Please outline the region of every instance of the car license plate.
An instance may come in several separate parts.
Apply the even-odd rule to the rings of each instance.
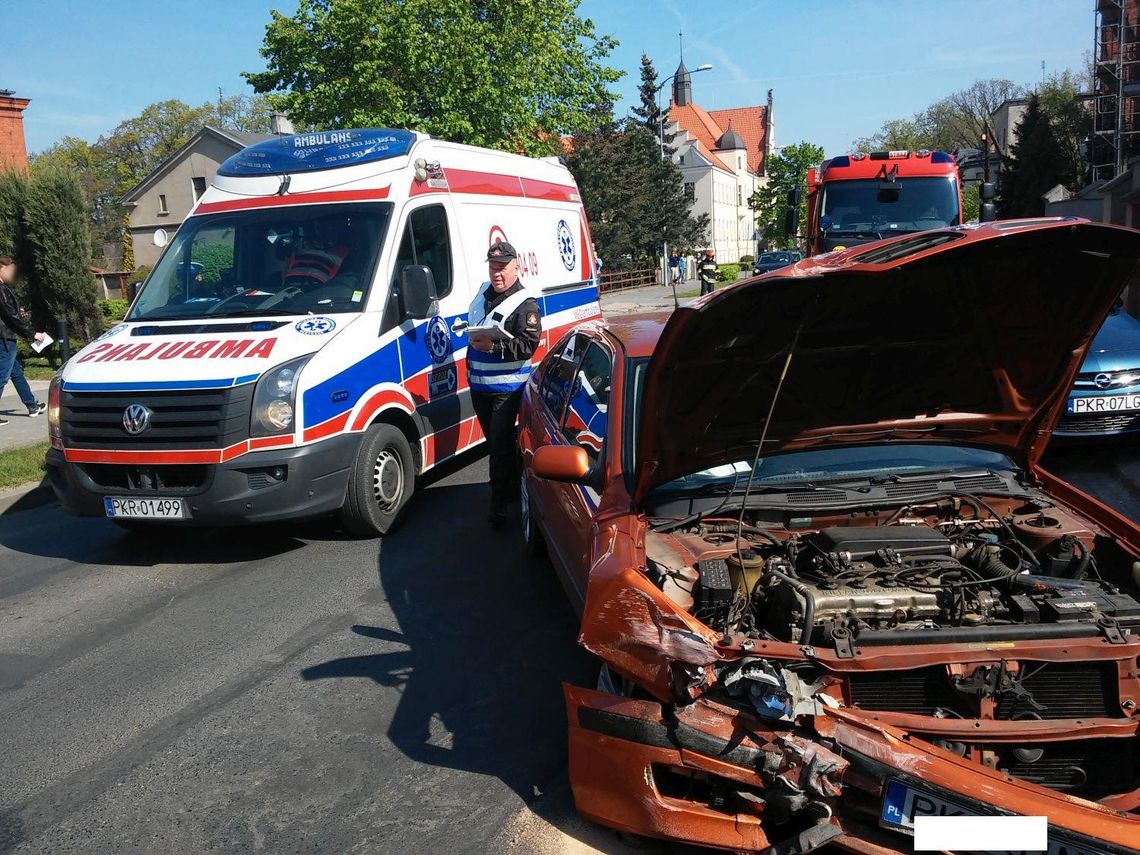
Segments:
[[[1069,398],[1067,406],[1067,412],[1074,415],[1096,413],[1124,412],[1140,410],[1140,394]]]
[[[184,499],[156,497],[137,498],[119,497],[104,497],[106,516],[110,518],[154,519],[186,519],[190,516]]]
[[[887,783],[882,805],[880,820],[882,826],[913,834],[915,818],[930,816],[948,817],[959,816],[982,816],[983,814],[942,798],[927,791],[909,786],[892,778]],[[1050,828],[1047,855],[1109,855],[1108,851],[1090,847],[1082,843],[1074,843],[1057,836]],[[1013,855],[1004,849],[1001,855]]]

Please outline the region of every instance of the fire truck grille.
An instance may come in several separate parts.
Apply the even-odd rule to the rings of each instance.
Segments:
[[[253,383],[225,389],[130,392],[63,392],[61,398],[61,426],[64,445],[69,448],[141,450],[167,450],[224,448],[248,437]],[[139,404],[150,410],[149,427],[137,434],[129,434],[124,425],[124,413],[132,404]]]

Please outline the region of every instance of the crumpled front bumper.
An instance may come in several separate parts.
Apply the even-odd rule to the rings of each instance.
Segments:
[[[894,779],[935,792],[979,814],[1047,815],[1051,838],[1062,838],[1070,853],[1140,853],[1140,815],[1118,811],[1058,793],[963,760],[901,730],[874,722],[854,710],[828,709],[812,718],[814,730],[742,726],[736,710],[705,700],[670,709],[654,701],[634,700],[566,685],[565,690],[569,727],[570,779],[578,811],[593,821],[632,833],[728,849],[804,854],[829,842],[855,853],[911,853],[913,840],[901,832],[880,827],[879,818],[886,781]]]

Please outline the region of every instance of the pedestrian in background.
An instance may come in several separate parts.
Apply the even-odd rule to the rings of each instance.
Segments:
[[[714,249],[710,248],[705,251],[704,257],[699,264],[697,268],[697,273],[701,283],[701,295],[709,294],[713,292],[716,283],[719,277],[718,267],[715,258],[715,253]]]
[[[523,389],[532,369],[531,360],[541,338],[541,313],[537,302],[519,281],[518,252],[509,242],[497,241],[488,251],[489,280],[479,290],[469,308],[468,325],[473,328],[495,327],[508,335],[497,339],[469,332],[467,356],[468,379],[473,407],[488,444],[491,494],[488,523],[496,529],[506,521],[506,509],[519,493],[516,421]]]
[[[1,255],[0,260],[0,394],[11,378],[28,410],[28,416],[38,415],[46,408],[34,398],[23,374],[22,365],[18,369],[19,381],[14,378],[14,368],[17,364],[17,336],[39,343],[44,337],[44,333],[34,331],[30,324],[24,320],[23,313],[16,297],[10,287],[15,281],[18,270],[15,260],[11,256]],[[0,418],[0,427],[8,423],[6,419]]]
[[[668,255],[669,280],[672,284],[676,284],[679,280],[679,269],[678,265],[679,261],[679,257],[675,249]]]
[[[688,278],[687,273],[687,261],[686,256],[683,252],[678,255],[678,266],[679,278],[682,283],[687,282]]]

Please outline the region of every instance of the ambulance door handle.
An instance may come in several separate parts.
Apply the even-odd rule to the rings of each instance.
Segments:
[[[469,325],[468,322],[460,318],[456,318],[451,327],[451,331],[456,335],[463,334]]]

